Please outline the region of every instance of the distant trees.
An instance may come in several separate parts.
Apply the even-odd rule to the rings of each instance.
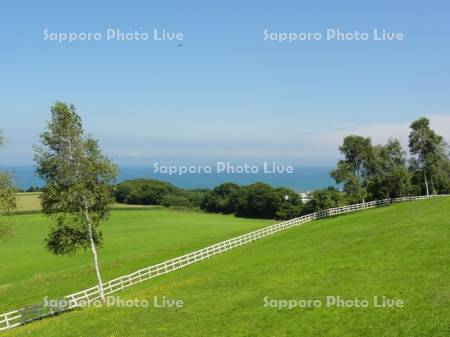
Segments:
[[[414,176],[414,182],[419,185],[426,194],[448,193],[450,189],[450,163],[448,155],[448,148],[446,143],[442,136],[438,135],[431,129],[427,118],[419,118],[410,125],[411,131],[409,138],[409,145],[410,151],[413,156],[410,162],[410,167],[411,171]]]
[[[160,205],[168,207],[200,207],[203,211],[227,214],[236,214],[236,216],[278,219],[288,219],[300,215],[303,206],[299,193],[286,188],[275,188],[263,183],[256,183],[246,186],[240,186],[234,183],[224,183],[211,190],[200,189],[192,190],[180,189],[169,183],[150,179],[136,179],[125,181],[115,186],[116,201],[124,203],[146,205],[144,204]]]
[[[420,118],[411,124],[411,133],[409,137],[409,148],[412,156],[407,164],[406,153],[397,139],[389,139],[386,144],[373,145],[370,138],[354,135],[346,136],[339,148],[344,158],[338,162],[336,168],[330,173],[337,183],[343,187],[343,192],[334,187],[312,191],[310,200],[304,206],[298,193],[286,188],[275,188],[260,182],[245,186],[240,186],[234,183],[224,183],[211,190],[200,189],[196,190],[181,189],[169,183],[151,179],[137,179],[124,181],[114,186],[114,195],[117,202],[130,204],[174,206],[179,207],[199,207],[205,211],[248,217],[279,219],[287,219],[321,210],[369,200],[398,197],[429,192],[436,193],[450,193],[450,163],[447,146],[443,138],[430,129],[427,118]],[[46,159],[43,155],[40,160]],[[42,171],[47,167],[42,166]],[[44,199],[46,190],[44,187]]]
[[[365,186],[371,200],[377,199],[392,198],[404,196],[409,194],[411,190],[411,176],[406,165],[406,153],[402,150],[400,142],[395,139],[389,139],[387,144],[374,146],[372,149],[371,159],[368,164]]]
[[[97,247],[102,241],[102,235],[97,229],[100,223],[106,218],[113,199],[111,184],[116,176],[116,168],[102,152],[99,147],[98,141],[89,136],[85,136],[80,116],[76,113],[74,105],[68,105],[62,102],[56,102],[51,109],[52,115],[46,129],[40,136],[41,145],[35,148],[35,161],[38,175],[45,183],[41,196],[41,201],[44,214],[53,217],[57,223],[51,228],[46,242],[48,250],[55,254],[64,255],[73,253],[79,248],[86,248],[90,247],[101,300],[105,300],[97,254]]]
[[[340,191],[334,187],[327,187],[329,188],[320,189],[316,190],[311,193],[311,199],[306,203],[302,214],[308,214],[313,213],[319,211],[342,206],[348,203],[345,193]]]
[[[202,209],[208,212],[218,212],[226,214],[233,213],[239,216],[248,217],[280,219],[287,219],[299,216],[303,207],[299,194],[287,188],[274,188],[269,185],[259,182],[246,186],[240,186],[233,183],[225,183],[218,186],[208,193],[206,195],[201,205]]]
[[[16,207],[16,196],[17,190],[12,181],[10,176],[5,172],[0,171],[0,242],[7,240],[12,234],[12,230],[7,217]],[[0,149],[4,144],[4,138],[0,129]]]
[[[411,124],[411,132],[409,136],[409,148],[412,156],[407,167],[406,154],[401,147],[400,141],[390,138],[386,144],[373,146],[370,139],[355,135],[348,136],[344,138],[340,151],[344,155],[344,159],[339,161],[336,168],[330,174],[338,184],[342,184],[349,203],[353,203],[368,200],[399,197],[413,194],[450,193],[450,163],[447,145],[442,137],[430,129],[429,120],[425,118],[420,118]]]
[[[30,186],[29,188],[24,191],[25,192],[39,192],[43,189],[41,187],[37,186]]]
[[[149,179],[135,179],[133,180],[127,180],[120,183],[115,186],[114,191],[115,197],[117,202],[122,203],[142,205],[158,205],[166,195],[175,195],[178,189],[173,185],[169,183],[157,180]]]
[[[185,197],[176,195],[170,195],[168,194],[163,197],[160,202],[160,205],[167,207],[183,207],[188,208],[192,207],[192,205],[190,201]]]
[[[189,190],[178,188],[170,183],[152,179],[135,179],[121,182],[114,187],[114,194],[117,202],[122,203],[140,205],[162,205],[168,207],[174,206],[181,207],[199,207],[207,190],[200,189]]]
[[[344,138],[343,145],[339,147],[340,152],[344,155],[344,159],[339,161],[335,170],[331,171],[331,176],[335,179],[336,183],[343,184],[347,197],[350,202],[363,202],[367,196],[367,190],[364,183],[364,179],[367,177],[370,164],[373,159],[373,150],[370,138],[366,138],[355,135],[351,135]]]
[[[241,187],[234,183],[224,183],[214,188],[211,192],[207,193],[200,206],[204,210],[208,212],[216,212],[220,213],[227,214],[237,213],[238,208],[238,204],[240,197],[241,193]]]
[[[166,206],[199,207],[205,211],[248,217],[280,219],[288,219],[301,215],[349,204],[379,199],[391,198],[428,193],[450,193],[450,163],[447,145],[442,137],[429,128],[429,119],[420,118],[411,124],[411,132],[409,136],[409,146],[412,157],[407,161],[407,154],[402,148],[399,140],[391,138],[384,144],[373,145],[370,138],[354,135],[345,136],[339,149],[343,156],[338,162],[336,168],[330,172],[337,184],[343,187],[342,192],[334,187],[316,190],[311,193],[311,199],[304,206],[298,193],[287,188],[275,188],[263,183],[256,183],[246,186],[240,186],[234,183],[224,183],[207,192],[205,190],[191,191],[179,189],[168,183],[145,179],[123,182],[116,187],[116,199],[120,202],[143,204],[160,204]]]

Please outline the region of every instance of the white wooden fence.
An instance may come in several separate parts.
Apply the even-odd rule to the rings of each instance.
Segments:
[[[109,281],[103,284],[105,295],[108,295],[149,279],[164,274],[168,273],[206,259],[213,256],[284,230],[317,219],[379,206],[388,205],[392,203],[425,199],[429,198],[426,196],[416,196],[414,197],[405,197],[393,199],[386,199],[328,209],[272,225],[207,247],[169,260],[161,263],[138,270],[130,274],[119,277]],[[67,304],[56,308],[50,307],[42,303],[5,313],[0,315],[0,331],[16,327],[25,323],[61,312],[69,310],[100,299],[98,286],[95,286],[66,296],[62,300]],[[440,195],[437,197],[450,196],[450,195]]]

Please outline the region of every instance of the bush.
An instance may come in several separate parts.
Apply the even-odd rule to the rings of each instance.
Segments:
[[[170,195],[165,195],[162,199],[160,204],[166,207],[175,207],[173,206],[180,207],[192,207],[192,205],[190,201],[186,198],[182,196]]]
[[[342,206],[348,204],[344,193],[340,191],[333,187],[328,187],[328,188],[317,190],[313,192],[310,201],[307,202],[303,211],[303,214],[308,214],[316,212],[321,210],[325,210],[331,208]]]

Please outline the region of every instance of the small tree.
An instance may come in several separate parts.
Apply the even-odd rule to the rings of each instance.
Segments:
[[[345,197],[345,194],[334,187],[331,186],[326,188],[313,191],[311,198],[306,204],[302,214],[308,214],[322,210],[326,210],[330,208],[339,207],[347,204],[347,201]]]
[[[10,214],[16,207],[16,196],[17,190],[11,180],[10,176],[5,172],[0,172],[0,242],[4,241],[12,235],[12,231],[6,216]],[[4,139],[0,129],[0,147],[2,147],[4,143]]]
[[[46,243],[47,249],[55,254],[60,255],[72,254],[79,248],[91,248],[100,297],[104,303],[105,299],[97,253],[97,247],[102,241],[102,234],[95,229],[107,216],[113,201],[111,185],[117,174],[116,166],[101,152],[97,140],[84,134],[81,119],[77,114],[73,105],[68,105],[62,102],[56,102],[51,109],[52,116],[45,131],[40,135],[41,145],[35,148],[35,161],[38,175],[45,183],[41,196],[41,202],[44,214],[56,219],[55,225],[51,227]]]

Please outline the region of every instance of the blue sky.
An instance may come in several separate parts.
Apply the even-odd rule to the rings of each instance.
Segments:
[[[391,136],[400,138],[405,145],[408,123],[422,115],[430,117],[433,126],[450,141],[450,4],[446,1],[377,1],[372,3],[359,1],[224,1],[220,2],[204,1],[78,1],[64,4],[60,1],[15,1],[2,4],[0,15],[0,76],[0,126],[9,142],[0,153],[0,164],[27,164],[32,162],[32,148],[50,115],[49,107],[56,99],[75,103],[87,129],[98,138],[106,152],[119,164],[150,164],[155,161],[178,162],[206,162],[216,160],[252,161],[277,160],[291,164],[322,165],[333,163],[339,156],[337,147],[343,136],[350,133],[360,133],[380,142]],[[346,32],[358,31],[371,33],[374,28],[405,33],[405,41],[307,41],[284,43],[264,40],[264,29],[274,32],[323,32],[329,28],[338,28]],[[80,41],[61,43],[43,40],[43,32],[104,32],[108,28],[117,28],[124,32],[136,30],[152,34],[155,29],[184,33],[183,44],[173,41]]]

